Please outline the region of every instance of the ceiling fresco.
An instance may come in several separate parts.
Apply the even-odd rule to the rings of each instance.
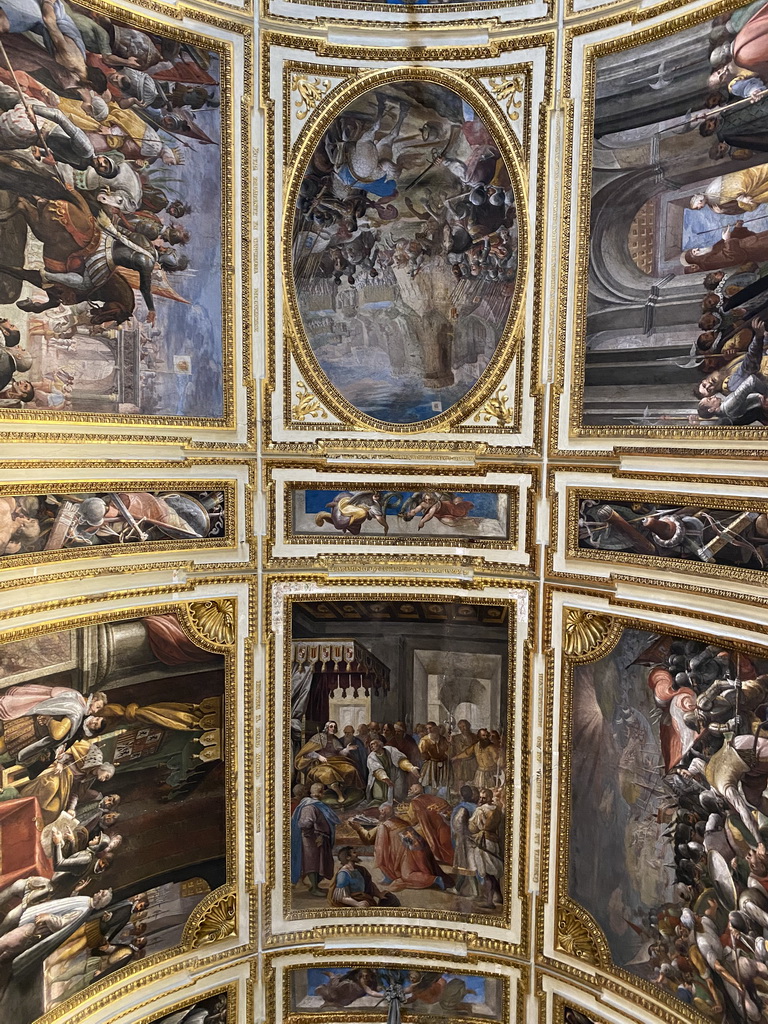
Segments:
[[[768,308],[768,3],[758,0],[385,0],[0,0],[0,1024],[768,1024]]]

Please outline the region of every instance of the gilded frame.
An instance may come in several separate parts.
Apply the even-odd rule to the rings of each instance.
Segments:
[[[613,963],[605,935],[591,914],[568,895],[571,764],[570,733],[574,666],[598,661],[612,650],[627,627],[702,640],[716,630],[719,640],[731,649],[768,656],[768,616],[759,612],[744,621],[743,604],[731,594],[689,601],[684,608],[669,608],[670,595],[656,587],[650,601],[631,593],[613,598],[577,587],[550,584],[545,591],[546,684],[540,700],[542,743],[539,770],[548,782],[544,788],[541,815],[552,827],[542,835],[539,853],[540,871],[545,889],[537,908],[536,933],[536,964],[555,969],[577,983],[610,992],[612,1000],[622,998],[666,1024],[687,1020],[695,1024],[706,1024],[710,1019],[653,984]]]
[[[607,501],[633,502],[660,502],[676,506],[703,505],[702,498],[715,507],[735,511],[750,511],[768,513],[768,497],[748,499],[714,494],[710,497],[678,491],[643,490],[583,488],[569,485],[566,489],[564,514],[565,518],[565,558],[588,564],[598,563],[607,567],[630,567],[641,573],[645,569],[662,573],[666,571],[694,575],[705,587],[708,581],[729,580],[739,583],[765,584],[766,580],[764,571],[717,563],[703,563],[690,559],[637,554],[631,552],[581,548],[578,544],[578,500],[594,494]]]
[[[142,445],[162,443],[177,443],[215,449],[249,449],[255,446],[252,423],[253,385],[251,374],[251,172],[250,124],[252,103],[252,32],[247,23],[238,22],[219,14],[183,4],[176,8],[154,0],[134,0],[133,5],[116,8],[106,0],[83,0],[81,5],[105,16],[115,16],[136,28],[167,34],[168,38],[198,44],[217,53],[221,62],[221,138],[222,172],[221,199],[222,237],[222,416],[213,418],[116,414],[110,417],[84,412],[60,412],[54,419],[45,411],[0,409],[5,440],[81,444],[85,438]],[[205,34],[205,27],[210,25],[215,34]]]
[[[415,25],[430,30],[448,29],[471,18],[473,29],[481,27],[491,31],[503,24],[513,23],[516,28],[529,24],[539,24],[554,17],[555,11],[552,0],[484,0],[481,10],[469,3],[455,0],[423,6],[410,0],[396,6],[377,0],[365,3],[348,0],[332,0],[327,4],[321,4],[316,0],[260,0],[261,17],[286,24],[319,21],[352,27],[362,25],[369,29],[395,31]],[[482,16],[487,9],[487,16]]]
[[[215,489],[224,492],[227,519],[224,536],[217,538],[204,538],[192,541],[169,540],[60,549],[0,556],[0,588],[12,574],[19,575],[28,566],[38,566],[52,575],[59,564],[74,562],[84,574],[100,575],[148,561],[157,566],[153,556],[172,559],[162,565],[210,570],[255,566],[255,553],[250,552],[253,529],[252,503],[249,499],[256,466],[251,462],[214,463],[199,459],[189,459],[182,462],[122,462],[117,470],[113,462],[95,460],[88,464],[41,460],[9,463],[0,483],[0,497],[44,493],[131,491],[201,491]],[[130,470],[141,472],[141,476],[127,475]],[[190,475],[181,476],[179,469],[185,469]],[[56,479],[55,472],[66,474]]]
[[[497,351],[492,362],[474,388],[471,409],[466,397],[446,412],[418,424],[394,424],[370,419],[339,398],[306,346],[300,343],[303,328],[278,284],[277,266],[284,270],[291,257],[287,246],[278,257],[268,229],[266,257],[267,295],[267,372],[262,393],[265,453],[314,451],[318,442],[323,450],[391,450],[393,444],[404,450],[481,450],[509,439],[503,451],[526,455],[538,449],[540,423],[531,415],[539,397],[538,345],[541,329],[541,293],[530,280],[546,243],[542,231],[545,207],[549,109],[553,98],[554,37],[550,32],[494,42],[485,47],[364,48],[267,31],[262,38],[261,94],[267,117],[265,225],[284,225],[292,223],[293,209],[284,196],[283,171],[292,168],[288,187],[293,195],[301,182],[296,160],[306,161],[322,133],[327,113],[319,113],[319,103],[333,102],[331,118],[352,98],[381,82],[421,78],[439,82],[477,103],[497,139],[505,142],[505,158],[520,184],[519,210],[529,221],[517,305],[515,331],[508,325],[505,355]],[[510,82],[522,75],[526,81],[524,127],[520,140],[508,126],[521,115],[511,109]],[[299,92],[299,79],[315,80],[309,94]],[[498,57],[509,52],[518,61],[499,65]],[[527,344],[513,344],[513,334],[524,334]],[[298,95],[299,115],[292,109],[294,89]],[[491,88],[484,85],[483,78],[495,81]],[[440,66],[435,70],[423,66],[428,62]],[[444,437],[449,427],[455,438]]]
[[[760,457],[759,444],[765,429],[682,426],[585,426],[582,421],[586,352],[586,313],[589,290],[592,165],[591,147],[595,114],[596,62],[600,57],[630,49],[707,21],[724,12],[747,5],[729,0],[718,0],[707,7],[694,7],[689,0],[667,0],[643,9],[634,6],[610,14],[615,4],[608,5],[608,14],[565,28],[563,59],[563,105],[565,113],[562,222],[560,234],[560,264],[558,332],[560,339],[555,355],[555,379],[549,413],[551,457],[604,457],[606,452],[617,451],[640,455],[650,452],[679,456],[682,447],[689,457],[714,453]],[[591,13],[591,9],[579,12],[580,16]],[[596,38],[585,41],[582,37],[592,35]]]
[[[221,969],[251,947],[247,923],[251,915],[247,878],[252,874],[253,844],[249,839],[253,826],[252,775],[253,724],[249,709],[252,705],[252,651],[244,636],[252,630],[253,610],[245,577],[233,577],[225,587],[216,578],[168,586],[157,585],[105,595],[98,590],[12,608],[0,612],[0,642],[11,642],[33,636],[102,623],[128,620],[151,614],[175,613],[185,634],[201,649],[224,655],[225,732],[227,748],[226,771],[226,883],[206,895],[191,913],[178,945],[138,961],[136,966],[125,968],[90,986],[37,1018],[33,1024],[49,1024],[66,1019],[69,1024],[79,1024],[102,1006],[114,1007],[115,995],[137,992],[158,980],[178,977],[186,958],[194,956],[200,971]],[[125,1007],[120,1016],[152,1004],[152,1000]]]
[[[508,862],[503,891],[505,902],[504,921],[497,925],[481,914],[461,915],[446,911],[429,911],[434,926],[411,923],[425,918],[423,910],[404,908],[370,908],[364,917],[352,909],[338,908],[300,913],[291,910],[290,872],[286,870],[290,853],[290,816],[280,812],[278,802],[290,789],[290,761],[283,752],[290,747],[290,706],[284,708],[285,696],[290,694],[291,657],[285,657],[285,645],[290,652],[292,605],[324,598],[420,601],[440,603],[448,599],[469,604],[508,606],[508,698],[506,729],[508,779],[527,780],[530,713],[530,673],[535,627],[531,612],[536,592],[534,583],[489,576],[463,587],[449,577],[431,579],[428,587],[417,578],[384,577],[369,585],[356,586],[319,573],[281,575],[265,573],[263,580],[267,691],[265,696],[266,834],[273,837],[266,849],[265,943],[268,948],[292,942],[306,942],[321,935],[331,938],[364,934],[387,936],[404,932],[411,938],[469,941],[479,951],[521,955],[528,945],[528,910],[530,898],[527,882],[528,793],[521,787],[519,794],[508,780],[506,843]]]
[[[233,1024],[238,1024],[239,1002],[238,984],[235,980],[224,985],[220,984],[214,988],[198,992],[160,1010],[156,1009],[131,1024],[161,1024],[165,1017],[169,1015],[192,1006],[199,1002],[217,995],[226,994],[227,998],[227,1007],[233,1009],[232,1020]],[[155,1004],[158,1000],[150,998],[120,1012],[112,1020],[111,1024],[128,1016],[139,1010],[147,1009]],[[76,1016],[71,1019],[71,1024],[79,1024],[80,1017]]]
[[[462,960],[450,959],[438,952],[432,953],[415,949],[407,951],[380,948],[368,953],[367,958],[354,954],[335,954],[332,959],[322,947],[310,947],[292,956],[288,951],[266,953],[264,981],[268,1019],[280,1024],[310,1024],[309,1014],[292,1012],[290,994],[292,974],[304,969],[323,966],[351,968],[386,961],[387,965],[406,970],[410,968],[440,970],[452,973],[481,975],[498,978],[503,986],[503,1008],[499,1024],[511,1024],[525,1019],[524,1011],[529,979],[529,968],[523,964],[512,964],[507,961],[484,956],[472,950]],[[380,1011],[375,1018],[366,1010],[342,1011],[330,1011],[332,1018],[323,1012],[317,1012],[317,1018],[311,1020],[311,1024],[358,1022],[371,1020],[371,1024],[381,1019]],[[403,1024],[433,1024],[438,1019],[435,1015],[407,1014],[403,1016]],[[459,1024],[462,1020],[472,1024],[485,1024],[490,1017],[463,1017],[454,1019],[439,1017],[448,1024]],[[311,953],[311,959],[300,959]]]
[[[481,567],[486,563],[504,563],[518,572],[536,572],[537,551],[534,544],[536,499],[538,476],[538,467],[483,464],[475,473],[464,472],[440,476],[427,472],[374,473],[372,467],[359,467],[343,476],[308,468],[302,471],[288,463],[272,462],[264,469],[264,484],[267,501],[267,530],[264,549],[265,564],[273,568],[296,568],[311,564],[348,566],[369,563],[371,554],[383,555],[389,563],[431,565],[438,553],[446,564]],[[505,495],[508,507],[506,536],[493,538],[434,536],[412,536],[350,535],[333,532],[326,534],[301,534],[294,530],[293,490],[326,488],[345,490],[391,489],[412,490],[439,488],[455,491]]]

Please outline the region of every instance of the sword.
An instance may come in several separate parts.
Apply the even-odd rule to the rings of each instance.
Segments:
[[[140,528],[138,523],[129,511],[129,510],[116,493],[110,493],[108,496],[110,502],[114,503],[125,519],[128,524],[137,535],[141,541],[146,541],[149,537]]]

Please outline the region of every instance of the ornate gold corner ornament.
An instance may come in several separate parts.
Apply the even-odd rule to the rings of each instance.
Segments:
[[[615,620],[612,616],[599,613],[590,609],[580,608],[565,608],[564,613],[563,638],[563,652],[571,661],[584,662],[594,661],[608,653],[619,639],[623,630],[622,622]]]
[[[517,121],[520,116],[520,110],[523,105],[526,84],[524,75],[513,75],[511,76],[500,76],[488,80],[488,86],[494,97],[503,108],[511,121]]]
[[[557,946],[565,953],[594,966],[599,966],[601,962],[600,948],[597,941],[582,918],[583,914],[570,907],[561,907],[558,912],[557,919]]]
[[[292,407],[292,418],[298,422],[303,422],[312,418],[328,419],[328,414],[318,399],[309,389],[303,380],[297,382],[295,398],[296,396],[297,402]]]
[[[206,646],[211,646],[219,648],[229,648],[234,644],[236,628],[236,603],[234,599],[228,598],[189,602],[187,606],[189,623],[194,633],[204,641]]]
[[[501,427],[511,426],[514,422],[515,415],[507,394],[507,385],[504,384],[486,401],[479,411],[473,418],[474,422],[490,423],[494,418]]]
[[[291,77],[291,92],[298,92],[299,95],[294,104],[296,108],[295,116],[299,120],[304,120],[319,104],[331,86],[331,80],[295,74]]]
[[[236,918],[237,902],[235,892],[229,891],[222,895],[207,907],[202,917],[196,924],[190,939],[191,948],[196,948],[218,942],[233,934],[236,929]]]

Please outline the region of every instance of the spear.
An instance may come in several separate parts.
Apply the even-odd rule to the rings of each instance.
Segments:
[[[706,120],[716,117],[725,112],[740,109],[756,102],[755,97],[762,98],[768,95],[768,87],[756,93],[751,97],[700,112],[692,117],[690,123]],[[666,132],[678,130],[680,125],[676,125],[665,128],[661,128],[657,134],[661,134]]]
[[[23,106],[28,117],[35,130],[39,141],[42,147],[53,163],[54,171],[63,185],[66,184],[59,170],[56,162],[39,127],[35,113],[29,104],[8,56],[7,52],[1,38],[0,41],[0,51],[7,65],[12,77]]]

